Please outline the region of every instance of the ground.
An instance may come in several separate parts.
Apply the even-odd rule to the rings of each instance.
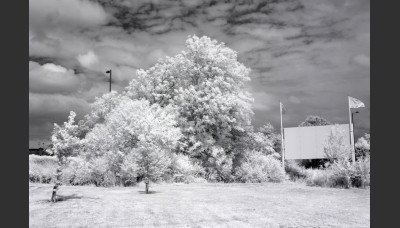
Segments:
[[[370,189],[339,189],[315,187],[309,187],[302,183],[286,182],[284,183],[246,184],[162,184],[150,186],[151,194],[144,194],[144,186],[106,188],[90,186],[61,186],[59,192],[61,202],[53,203],[49,202],[53,185],[29,183],[29,219],[30,227],[131,227],[135,226],[156,227],[370,227]]]

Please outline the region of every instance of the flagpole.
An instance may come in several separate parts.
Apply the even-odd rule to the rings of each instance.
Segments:
[[[285,170],[285,165],[284,158],[285,160],[284,156],[285,158],[284,142],[283,127],[282,108],[282,104],[280,101],[280,116],[281,132],[281,153],[282,165]]]
[[[348,101],[349,117],[349,121],[350,125],[349,123],[350,135],[350,141],[352,156],[352,161],[354,164],[355,160],[355,156],[354,141],[354,133],[352,120],[350,104],[350,98],[348,95]]]

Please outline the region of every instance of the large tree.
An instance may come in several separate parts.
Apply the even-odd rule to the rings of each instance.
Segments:
[[[178,152],[190,155],[193,158],[198,158],[205,164],[217,164],[208,161],[213,158],[218,160],[214,155],[227,154],[229,160],[235,152],[234,142],[250,128],[252,112],[251,105],[253,101],[250,94],[245,91],[245,83],[250,80],[248,75],[250,70],[237,60],[237,53],[221,43],[204,36],[200,38],[196,36],[191,36],[187,39],[185,51],[173,57],[168,57],[160,61],[154,66],[147,70],[139,70],[137,80],[132,81],[127,89],[126,95],[134,99],[146,98],[151,104],[156,103],[163,107],[169,105],[175,106],[179,114],[178,125],[181,129],[183,134]]]

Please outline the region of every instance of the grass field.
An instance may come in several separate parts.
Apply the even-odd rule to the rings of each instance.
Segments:
[[[61,201],[54,204],[49,201],[53,185],[29,183],[29,219],[30,227],[131,227],[135,226],[156,227],[369,227],[370,219],[370,189],[340,189],[313,187],[308,187],[301,183],[286,182],[282,183],[248,184],[163,184],[151,186],[152,194],[144,194],[142,184],[135,187],[122,187],[106,188],[87,186],[61,186],[59,192]]]

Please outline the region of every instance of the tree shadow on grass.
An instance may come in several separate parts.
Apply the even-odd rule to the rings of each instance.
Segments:
[[[146,194],[153,194],[160,193],[159,191],[152,191],[148,190],[150,191]],[[137,191],[141,194],[145,194],[147,193],[144,191]]]
[[[90,197],[85,197],[80,195],[74,194],[70,195],[57,195],[57,201],[55,202],[61,202],[74,199],[83,199],[81,198],[90,199],[98,199],[100,198]],[[45,199],[47,200],[40,200],[37,202],[46,203],[52,203],[50,199]]]
[[[79,196],[76,194],[72,194],[74,195],[66,195],[68,196],[58,195],[57,198],[57,202],[70,200],[73,199],[80,199],[85,198],[87,197]]]

